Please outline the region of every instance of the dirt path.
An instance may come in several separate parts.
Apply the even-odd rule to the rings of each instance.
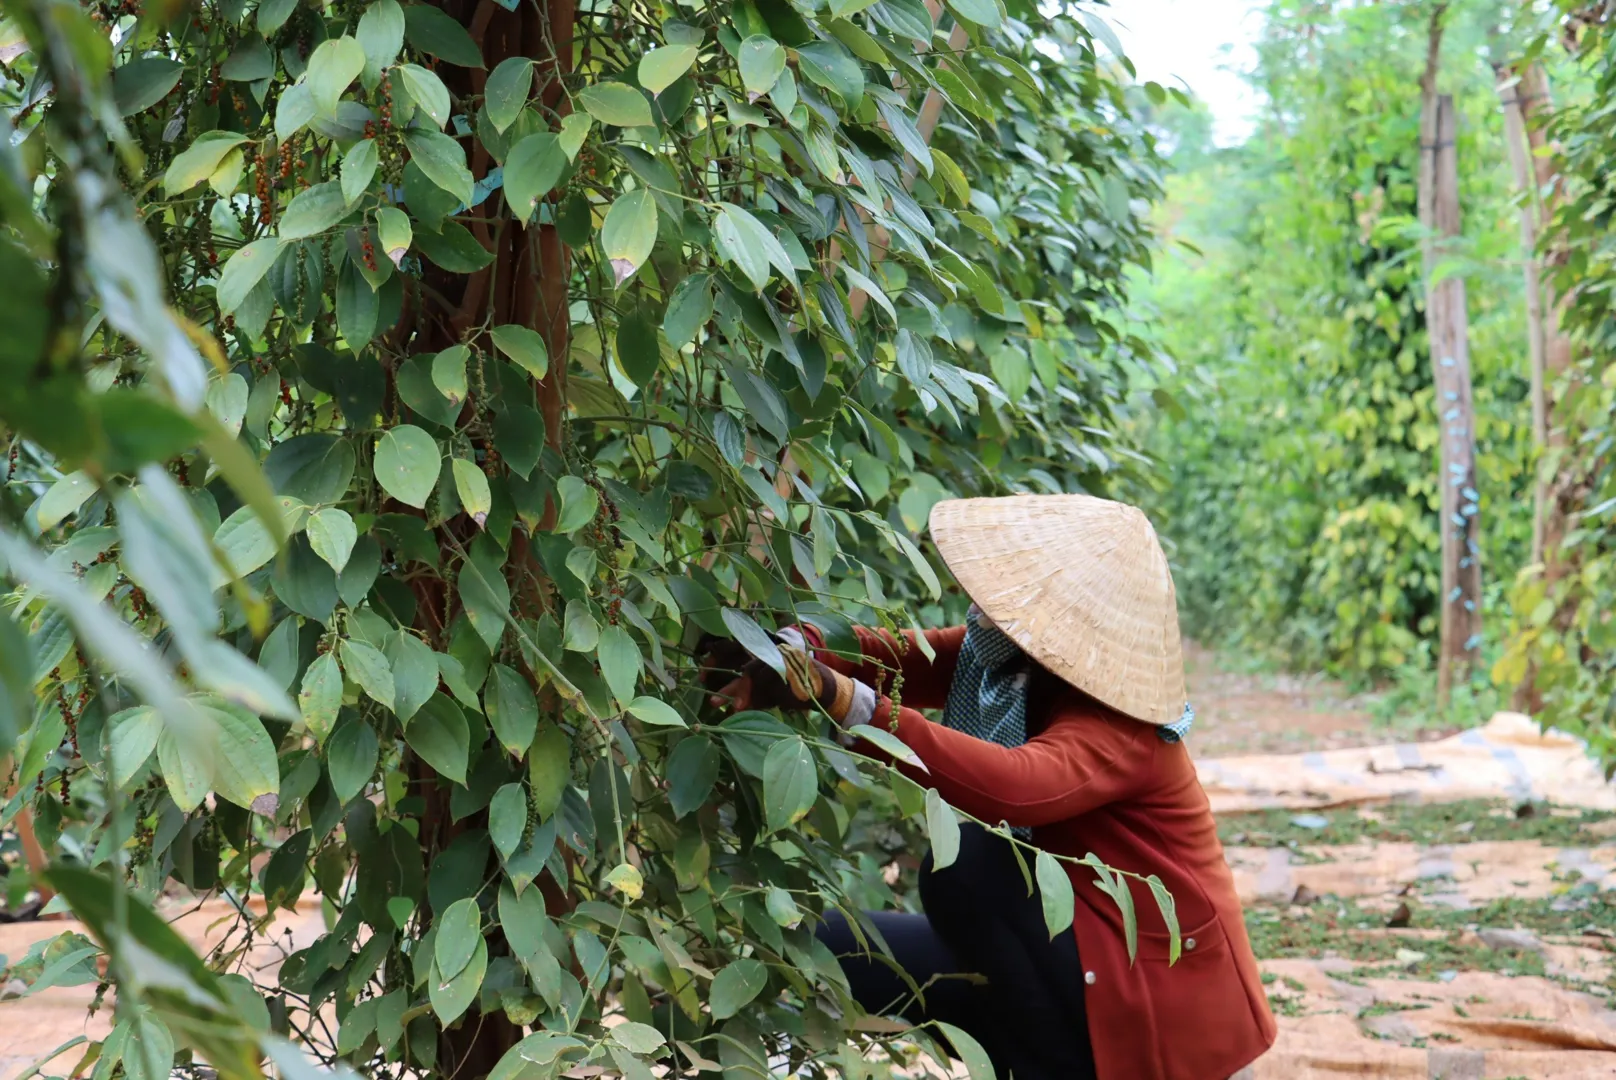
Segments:
[[[1417,800],[1350,802],[1339,762],[1318,752],[1390,742],[1367,702],[1323,678],[1252,675],[1236,671],[1205,650],[1193,649],[1189,677],[1198,715],[1192,744],[1206,780],[1221,774],[1275,778],[1267,797],[1288,807],[1219,814],[1220,831],[1246,907],[1247,924],[1281,1031],[1275,1048],[1236,1080],[1320,1080],[1345,1076],[1462,1080],[1616,1078],[1616,810],[1564,807],[1509,796],[1505,784],[1491,798],[1475,798],[1480,767],[1449,762],[1450,777],[1436,785],[1417,748],[1389,745],[1368,755],[1368,775],[1380,760],[1415,764],[1410,785],[1428,790]],[[1286,794],[1285,781],[1309,770],[1336,774],[1311,806],[1303,789]],[[1237,797],[1211,786],[1215,806],[1251,805],[1263,800]],[[1386,778],[1365,776],[1366,788]]]

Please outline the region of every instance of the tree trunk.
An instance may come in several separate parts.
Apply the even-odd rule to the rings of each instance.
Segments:
[[[1440,430],[1441,466],[1440,478],[1442,586],[1438,679],[1438,708],[1446,710],[1455,681],[1469,678],[1477,659],[1481,625],[1481,573],[1479,539],[1479,495],[1476,484],[1474,422],[1469,358],[1465,283],[1462,277],[1452,273],[1433,283],[1438,256],[1449,250],[1460,233],[1456,144],[1456,112],[1451,95],[1428,95],[1423,126],[1435,134],[1434,142],[1422,146],[1421,178],[1429,178],[1429,194],[1420,200],[1429,210],[1429,239],[1426,246],[1427,288],[1426,320]]]
[[[547,443],[559,451],[563,438],[566,364],[570,348],[569,289],[572,259],[553,224],[525,224],[513,218],[497,191],[459,217],[494,258],[488,267],[467,276],[426,267],[422,309],[408,314],[419,351],[439,350],[462,342],[491,355],[494,350],[481,331],[511,322],[537,331],[544,339],[550,362],[546,378],[533,383],[536,404],[545,421]],[[535,91],[546,115],[563,116],[572,110],[562,82],[574,66],[575,0],[551,0],[510,10],[491,0],[448,0],[438,6],[462,24],[480,48],[487,68],[474,70],[445,65],[438,72],[453,93],[462,100],[483,96],[488,75],[503,59],[522,55],[535,61]],[[524,1033],[500,1011],[484,1014],[473,1009],[457,1027],[440,1032],[438,1050],[439,1071],[468,1078],[485,1076]],[[421,834],[429,861],[465,829],[486,824],[486,811],[454,823],[448,810],[448,792],[429,768],[417,774],[427,803]],[[418,606],[421,629],[435,642],[448,630],[442,615],[446,598],[435,591]],[[537,883],[552,914],[561,914],[570,904],[566,882],[555,882],[546,872]],[[512,544],[511,562],[525,562],[523,580],[545,580],[520,533]],[[481,180],[495,164],[478,142],[468,158],[473,176]],[[458,538],[469,546],[472,535]]]
[[[1537,175],[1532,165],[1521,96],[1521,78],[1508,68],[1499,66],[1495,70],[1498,91],[1504,112],[1506,145],[1515,182],[1521,200],[1518,212],[1524,280],[1534,462],[1540,462],[1546,444],[1547,420],[1545,381],[1545,332],[1543,294],[1537,249],[1538,238],[1541,228]],[[1533,523],[1531,561],[1540,564],[1544,557],[1543,545],[1546,486],[1540,469],[1534,483]]]

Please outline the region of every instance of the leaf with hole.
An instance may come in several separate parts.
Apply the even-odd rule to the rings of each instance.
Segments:
[[[616,283],[620,286],[635,273],[650,255],[657,237],[658,213],[656,203],[650,192],[644,189],[637,189],[615,200],[608,212],[601,230],[602,249],[612,266]]]

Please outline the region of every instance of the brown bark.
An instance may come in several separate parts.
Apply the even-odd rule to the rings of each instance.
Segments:
[[[546,377],[533,385],[550,447],[561,448],[565,405],[565,368],[570,346],[569,294],[570,256],[553,225],[526,225],[512,218],[503,199],[496,194],[460,217],[494,258],[488,267],[471,275],[451,274],[428,265],[423,293],[443,298],[435,310],[415,312],[416,348],[435,351],[466,340],[491,354],[492,347],[473,338],[480,327],[514,323],[537,330],[544,339],[551,363]],[[452,93],[463,102],[480,97],[489,71],[512,55],[534,59],[539,100],[550,116],[569,110],[562,80],[572,71],[575,10],[573,0],[555,0],[508,10],[490,0],[451,0],[440,7],[463,24],[481,48],[487,69],[475,72],[446,65],[438,69]],[[455,1028],[439,1034],[439,1070],[468,1078],[488,1075],[503,1054],[521,1038],[522,1031],[501,1012],[483,1014],[473,1011]],[[426,802],[420,834],[428,860],[467,828],[480,823],[481,815],[457,823],[450,820],[447,793],[432,770],[418,764],[411,775]],[[444,585],[434,582],[417,588],[420,629],[439,642],[444,634]],[[555,882],[546,872],[537,882],[549,910],[558,914],[568,906],[565,882]],[[523,575],[543,577],[526,542],[513,545],[513,558],[524,561]],[[493,163],[479,145],[470,157],[474,176],[482,177]]]
[[[1455,110],[1452,96],[1427,93],[1422,127],[1434,134],[1434,141],[1422,146],[1421,179],[1428,179],[1430,189],[1422,194],[1422,208],[1428,208],[1428,239],[1426,244],[1427,294],[1426,319],[1440,432],[1440,487],[1442,562],[1441,626],[1438,661],[1438,708],[1446,709],[1454,682],[1470,677],[1477,660],[1481,626],[1481,573],[1479,539],[1479,496],[1476,485],[1474,416],[1468,349],[1468,327],[1465,283],[1461,275],[1451,274],[1432,284],[1437,259],[1460,234]]]

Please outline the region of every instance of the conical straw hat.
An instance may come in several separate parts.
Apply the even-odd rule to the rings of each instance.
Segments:
[[[1036,661],[1070,684],[1129,717],[1157,725],[1178,721],[1185,710],[1186,694],[1175,590],[1165,555],[1145,514],[1136,507],[1083,494],[950,500],[936,504],[930,516],[931,537],[959,584],[988,617]]]

